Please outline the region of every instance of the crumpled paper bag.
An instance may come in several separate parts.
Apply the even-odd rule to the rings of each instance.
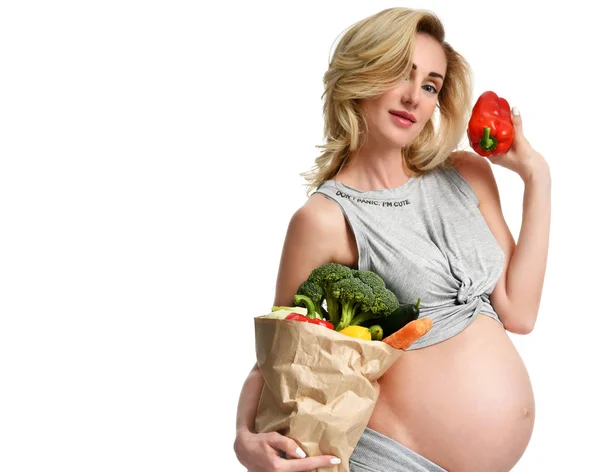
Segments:
[[[328,454],[340,457],[342,464],[318,469],[322,472],[349,472],[349,459],[362,433],[367,425],[379,394],[379,385],[377,381],[385,372],[404,352],[379,341],[369,341],[351,337],[321,326],[295,321],[259,317],[254,318],[257,361],[265,380],[258,407],[255,425],[257,432],[268,432],[277,431],[295,440],[309,456]]]

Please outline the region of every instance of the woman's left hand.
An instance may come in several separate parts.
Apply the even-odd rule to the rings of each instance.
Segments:
[[[547,162],[539,152],[535,151],[523,133],[521,116],[517,108],[513,106],[511,116],[514,129],[514,139],[512,145],[506,153],[502,154],[489,156],[488,158],[492,163],[509,169],[519,174],[524,181],[530,179],[533,174],[541,170],[548,170]]]

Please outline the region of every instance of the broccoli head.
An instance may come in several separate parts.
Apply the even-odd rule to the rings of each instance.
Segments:
[[[379,275],[374,272],[365,270],[354,270],[354,277],[358,278],[363,282],[368,285],[374,290],[381,289],[385,289],[385,283],[383,279]]]
[[[372,305],[356,315],[352,320],[351,324],[361,325],[365,322],[373,319],[385,317],[389,315],[401,305],[393,292],[386,288],[377,290],[373,290],[374,296]]]
[[[362,312],[371,308],[375,300],[374,294],[372,289],[358,278],[355,277],[341,280],[333,284],[332,293],[341,308],[340,313],[340,321],[336,326],[336,330],[341,330],[352,324],[352,321],[356,314]]]
[[[366,270],[354,270],[354,276],[362,281],[372,289],[374,296],[373,302],[371,306],[367,307],[357,314],[350,324],[361,324],[371,319],[384,317],[390,314],[400,306],[399,301],[393,292],[386,288],[384,280],[375,272]]]
[[[332,293],[332,287],[335,283],[345,279],[349,279],[353,278],[352,269],[339,263],[326,263],[314,269],[309,276],[307,281],[320,286],[324,292],[324,297],[327,307],[327,312],[331,322],[335,327],[339,322],[340,310],[336,299]]]
[[[312,271],[307,280],[300,285],[294,300],[294,304],[306,306],[309,316],[324,318],[328,318],[338,331],[350,325],[359,325],[372,319],[384,317],[390,314],[400,306],[398,299],[393,292],[386,288],[384,280],[374,272],[366,270],[356,270],[338,263],[326,263]],[[325,300],[327,307],[327,312],[322,305]]]
[[[307,317],[314,318],[324,319],[322,303],[325,297],[325,293],[323,289],[319,284],[306,280],[300,285],[294,298],[294,305],[299,306],[305,306],[307,309]]]

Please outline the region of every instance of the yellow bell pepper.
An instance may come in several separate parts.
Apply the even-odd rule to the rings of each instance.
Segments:
[[[340,333],[353,337],[365,340],[372,340],[371,331],[367,328],[362,326],[356,325],[351,325],[341,330]]]

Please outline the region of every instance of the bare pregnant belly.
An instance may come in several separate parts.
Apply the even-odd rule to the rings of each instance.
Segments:
[[[380,395],[368,426],[373,429],[399,442],[451,472],[506,472],[511,470],[523,454],[531,437],[534,421],[534,399],[530,380],[523,362],[503,327],[497,321],[480,314],[471,325],[458,335],[443,342],[426,348],[406,352],[386,373],[380,380]]]

